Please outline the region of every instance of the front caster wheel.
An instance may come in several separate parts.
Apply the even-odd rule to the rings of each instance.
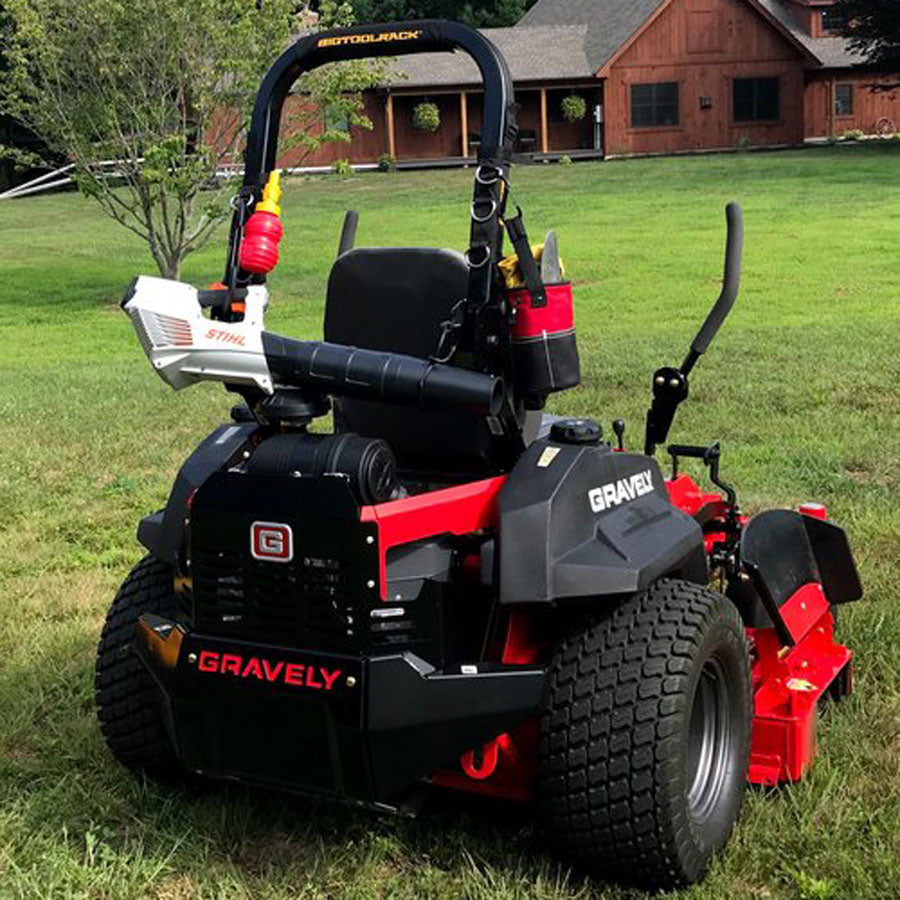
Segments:
[[[138,659],[134,647],[134,638],[137,619],[146,612],[169,618],[175,618],[177,602],[173,587],[172,567],[148,555],[134,568],[120,588],[109,611],[98,647],[95,675],[95,696],[99,723],[105,742],[118,761],[134,772],[165,782],[183,777],[183,770],[177,761],[165,727],[158,691],[150,675]]]
[[[703,877],[715,852],[725,845],[740,814],[749,759],[752,712],[749,650],[740,616],[728,598],[690,583],[667,579],[614,606],[599,619],[563,640],[553,659],[541,729],[538,795],[540,821],[558,851],[602,875],[655,888],[669,888],[693,883]]]

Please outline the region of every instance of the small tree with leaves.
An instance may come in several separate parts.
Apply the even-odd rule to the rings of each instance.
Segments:
[[[833,9],[841,14],[845,23],[844,32],[849,39],[851,48],[862,56],[868,64],[888,72],[894,73],[896,77],[868,85],[874,92],[900,89],[900,59],[900,2],[896,0],[838,0]]]
[[[241,144],[260,78],[300,29],[316,20],[289,0],[47,0],[3,0],[10,33],[1,50],[7,72],[0,86],[0,110],[15,117],[74,163],[77,186],[116,221],[145,240],[162,276],[178,279],[183,260],[205,244],[218,224],[229,215],[230,186],[216,179],[223,163],[240,158]],[[337,111],[350,124],[371,128],[358,94],[378,81],[379,70],[359,62],[326,67],[306,77],[300,86],[306,97],[293,116],[286,117],[285,129],[306,156],[327,141],[349,140],[349,133],[324,128],[322,110]],[[349,4],[324,0],[317,19],[323,24],[350,25],[353,16]]]

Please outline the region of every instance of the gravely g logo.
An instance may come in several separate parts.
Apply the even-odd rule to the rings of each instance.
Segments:
[[[417,40],[423,33],[419,30],[409,30],[407,31],[392,31],[388,32],[345,35],[320,39],[317,43],[317,47],[327,47],[401,41]]]
[[[286,563],[292,561],[294,552],[292,528],[285,524],[257,521],[251,525],[251,553],[254,559],[265,561],[281,562]]]
[[[592,511],[598,513],[645,495],[653,491],[652,475],[650,469],[630,477],[606,484],[589,491],[588,497]]]
[[[205,650],[200,653],[197,663],[198,670],[205,673],[234,676],[244,679],[255,679],[261,682],[319,690],[331,691],[341,674],[341,669],[328,669],[324,667],[294,663],[287,663],[282,660],[273,662],[267,659],[254,656],[247,658],[238,655]]]

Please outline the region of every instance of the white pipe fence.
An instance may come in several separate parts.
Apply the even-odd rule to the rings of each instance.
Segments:
[[[62,167],[39,176],[0,194],[0,200],[23,197],[66,185],[72,181],[71,176],[67,174],[75,168],[75,164],[68,164]],[[326,174],[332,171],[332,166],[312,166],[292,167],[284,169],[285,174]],[[237,165],[221,167],[215,172],[217,178],[230,179],[243,176],[244,169]],[[371,171],[379,168],[374,162],[365,164],[351,164],[354,171]],[[98,166],[109,167],[118,165],[120,161],[110,160],[98,162]],[[137,162],[144,161],[140,158]]]

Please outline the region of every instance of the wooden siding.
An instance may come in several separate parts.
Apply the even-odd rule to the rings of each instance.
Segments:
[[[823,10],[834,5],[835,0],[789,0],[788,7],[794,19],[803,30],[807,34],[814,38],[820,38],[834,36],[834,32],[824,30]]]
[[[548,151],[585,150],[593,149],[593,115],[594,107],[598,101],[598,90],[553,89],[547,91],[548,117]],[[576,122],[568,122],[561,116],[561,105],[564,98],[571,94],[579,95],[585,102],[586,114],[584,119]]]
[[[674,0],[611,65],[606,86],[605,141],[608,154],[658,153],[733,148],[745,139],[753,145],[799,144],[803,139],[804,89],[804,61],[800,51],[742,0]],[[679,83],[679,126],[661,128],[632,128],[630,102],[631,84],[673,82]],[[774,77],[780,78],[780,118],[768,123],[733,123],[732,86],[733,78]],[[701,98],[709,98],[711,106],[701,109]]]
[[[340,159],[350,159],[354,162],[366,163],[376,161],[387,149],[385,98],[374,92],[364,96],[364,112],[374,126],[371,130],[357,127],[350,128],[350,142],[327,142],[310,155],[300,146],[285,150],[279,155],[278,166],[285,167],[311,165],[330,165]],[[283,114],[280,147],[285,147],[289,140],[290,121],[292,113],[295,117],[307,102],[301,96],[291,96],[286,102]]]
[[[836,72],[809,73],[806,89],[806,137],[818,137],[841,136],[851,130],[860,130],[868,134],[874,133],[874,126],[881,118],[887,118],[893,123],[895,132],[900,130],[900,89],[884,92],[874,92],[868,89],[868,85],[887,82],[891,84],[900,84],[900,76],[882,78],[871,74],[836,71]],[[849,116],[834,116],[834,85],[853,84],[853,113]]]
[[[396,155],[398,159],[429,159],[459,156],[461,151],[462,129],[459,95],[455,93],[427,97],[419,96],[394,96],[395,131],[396,137]],[[429,101],[437,104],[440,114],[440,127],[433,133],[419,131],[412,126],[413,110],[420,102]],[[472,130],[471,118],[468,129]]]

